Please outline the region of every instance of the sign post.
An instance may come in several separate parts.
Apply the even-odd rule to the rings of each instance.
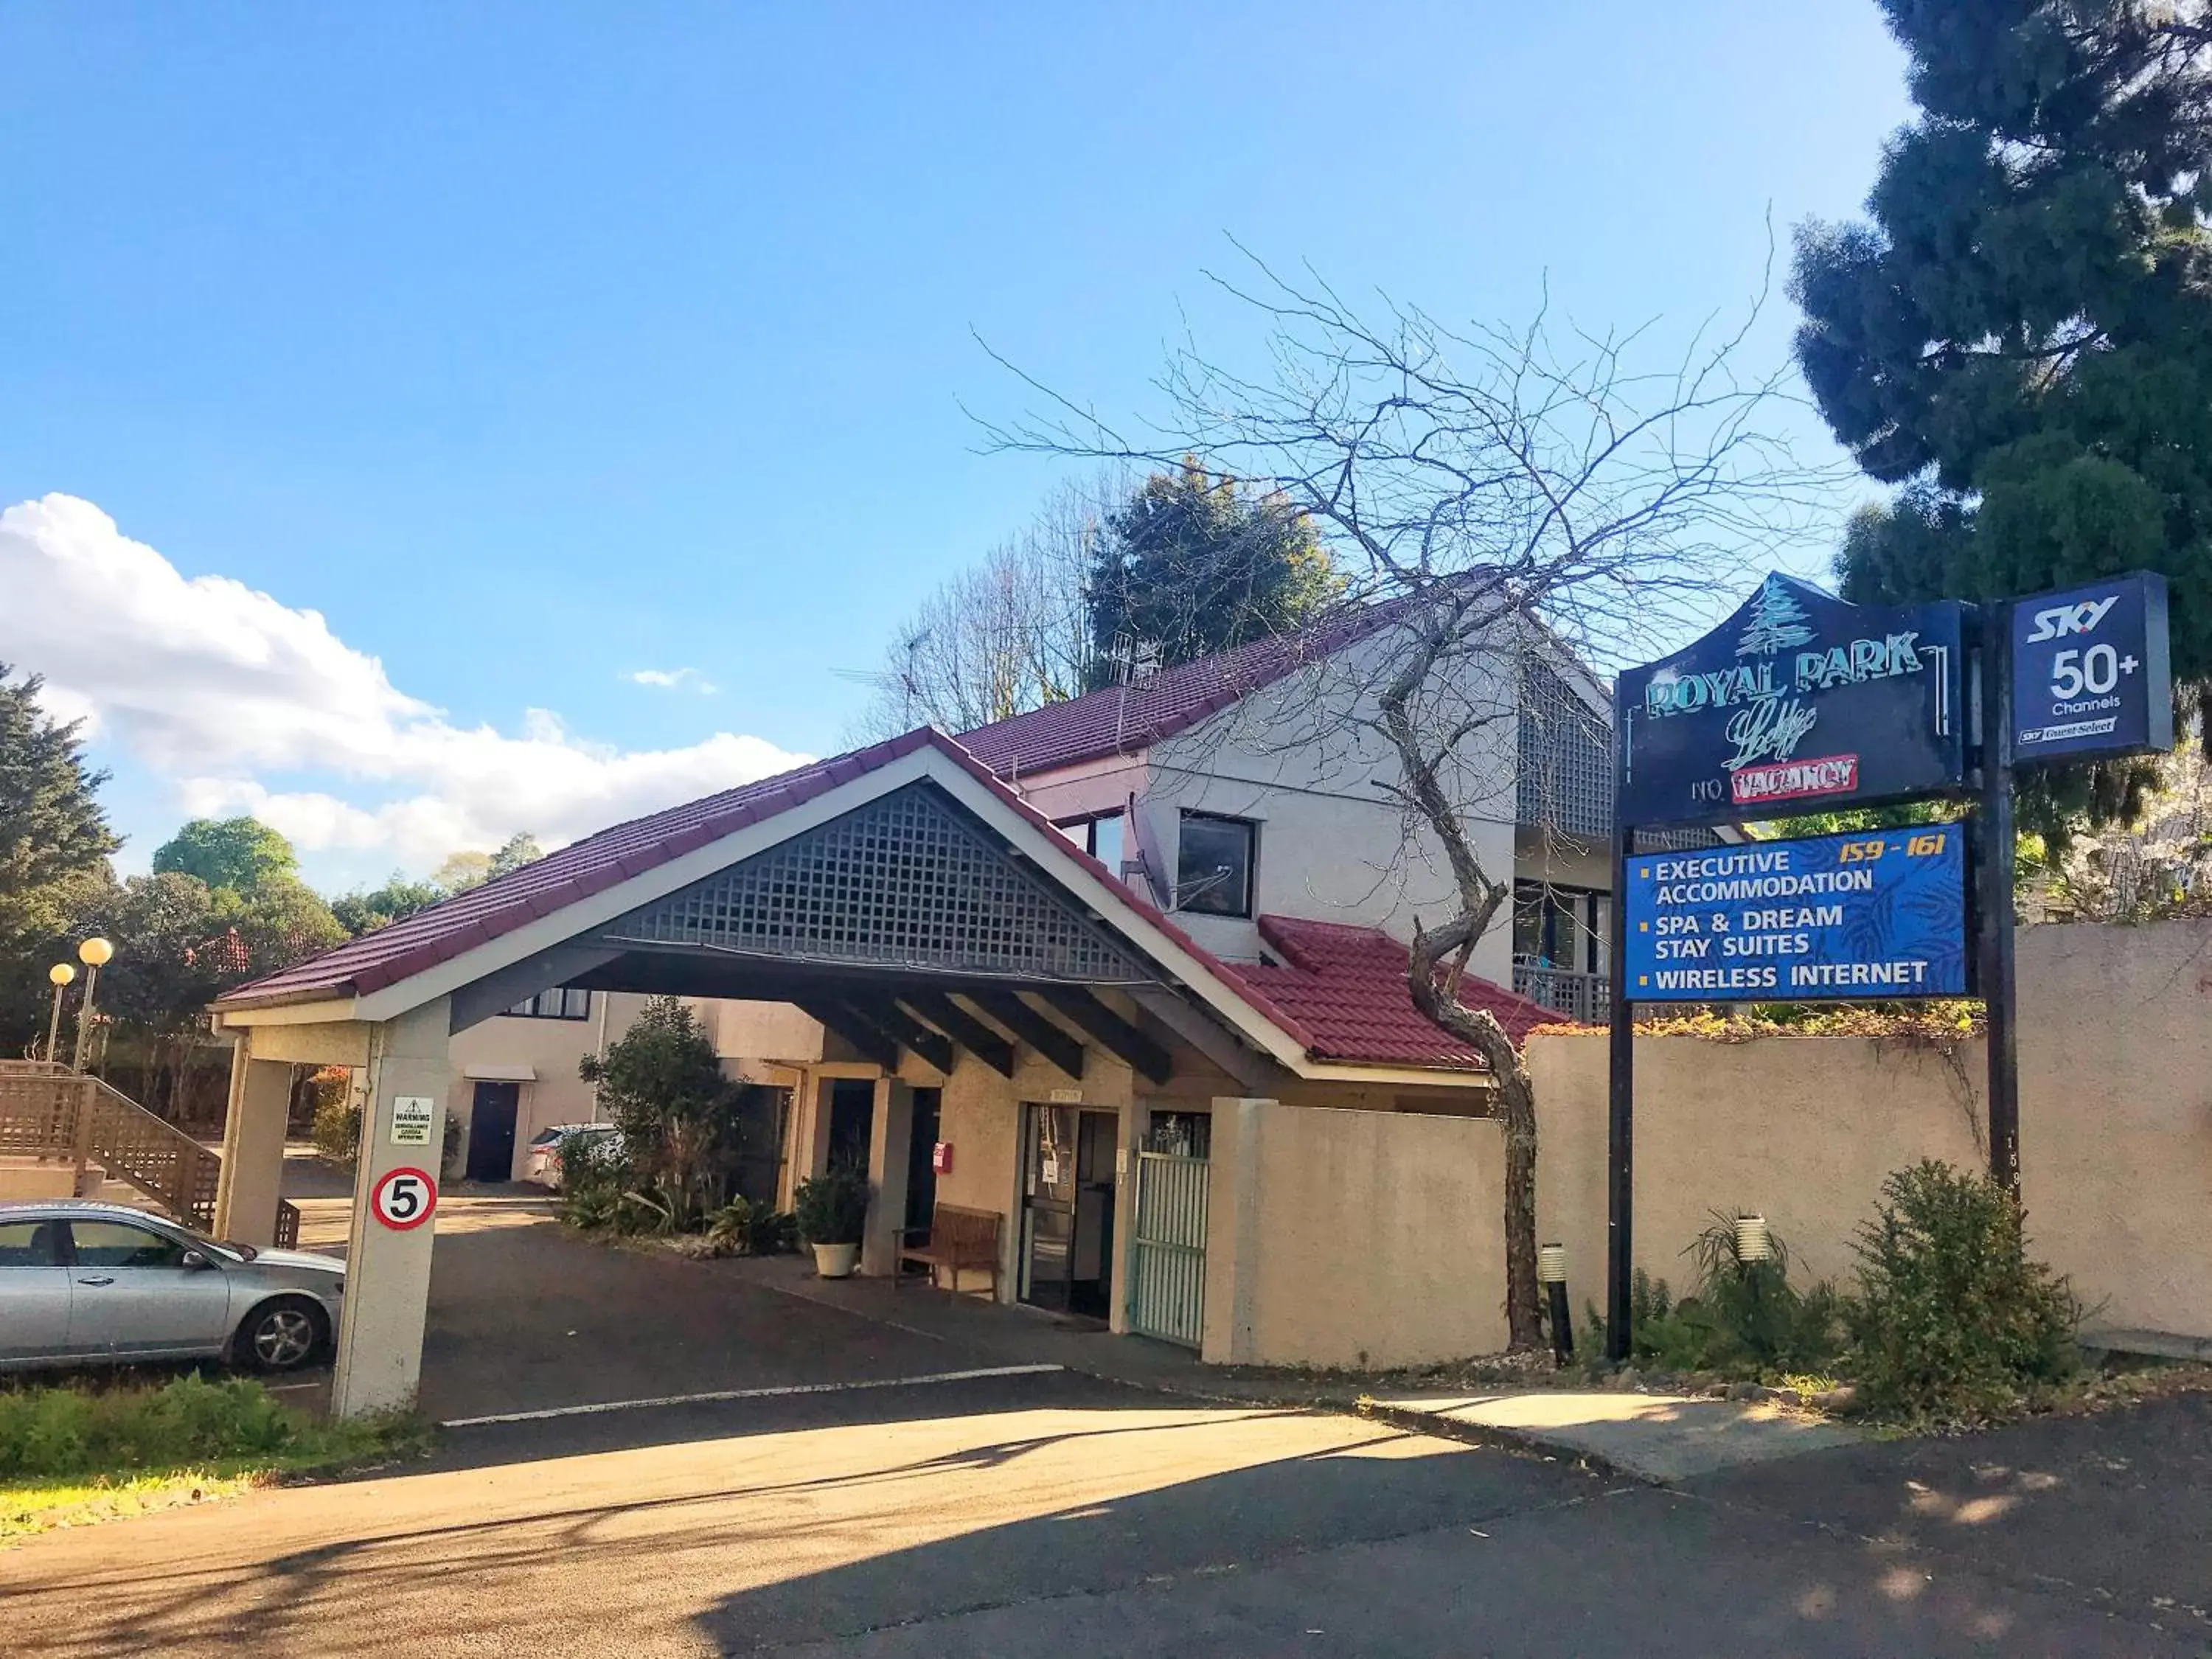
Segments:
[[[1982,995],[1988,1007],[1990,1173],[2018,1199],[2020,1174],[2014,902],[2014,767],[2170,750],[2173,740],[2165,580],[2142,573],[1981,609],[1951,602],[1907,607],[1859,607],[1775,573],[1722,625],[1670,658],[1625,672],[1617,681],[1608,1100],[1608,1358],[1628,1357],[1633,1260],[1633,1012],[1638,1003],[1867,1000]],[[1752,837],[1668,854],[1635,854],[1632,829],[1677,829],[1934,799],[1973,801],[1977,933],[1969,949],[1964,827],[1951,823],[1778,842]],[[1978,636],[1979,732],[1972,733],[1964,663]]]
[[[2015,724],[2010,624],[2001,607],[1985,619],[1983,684],[1988,699],[1983,737],[1981,794],[1978,807],[1981,975],[1986,1010],[1987,1104],[1990,1175],[2017,1200],[2020,1194],[2017,1047],[2014,1018],[2014,878],[2016,836],[2013,798],[2013,742]]]

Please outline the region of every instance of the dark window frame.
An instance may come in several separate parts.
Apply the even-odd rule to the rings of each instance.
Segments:
[[[1250,920],[1256,912],[1257,869],[1261,820],[1184,808],[1179,816],[1176,854],[1176,909],[1189,914],[1236,920]],[[1196,886],[1199,881],[1186,879],[1185,829],[1194,821],[1231,826],[1244,830],[1245,842],[1241,902],[1237,908],[1226,908],[1209,902],[1188,903],[1184,897],[1185,886]],[[1196,896],[1206,901],[1217,889],[1210,889]]]
[[[556,987],[550,988],[501,1012],[501,1017],[574,1021],[580,1022],[590,1019],[594,993],[588,989],[568,987]],[[549,1012],[540,1006],[549,998],[559,998],[560,1001],[557,1011]],[[574,999],[581,999],[579,1012],[568,1012]]]
[[[1124,807],[1115,807],[1053,822],[1054,829],[1082,852],[1103,863],[1117,879],[1125,879],[1127,866],[1135,860],[1130,812]],[[1097,844],[1097,826],[1110,820],[1121,825],[1121,842],[1119,857],[1109,860],[1100,853]]]
[[[1603,973],[1606,920],[1600,905],[1613,896],[1607,890],[1521,878],[1514,882],[1512,953],[1516,963],[1556,972]],[[1540,921],[1569,906],[1578,948],[1574,963],[1540,960],[1542,954],[1522,951],[1522,924],[1530,907],[1543,907],[1538,912]]]

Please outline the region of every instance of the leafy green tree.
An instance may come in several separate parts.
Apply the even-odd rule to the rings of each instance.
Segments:
[[[244,816],[222,820],[201,818],[190,821],[154,853],[151,866],[155,874],[175,873],[193,877],[212,890],[226,890],[242,894],[252,892],[266,881],[296,877],[297,855],[290,842],[280,832],[254,818]]]
[[[349,934],[358,938],[430,906],[447,896],[442,890],[430,882],[410,882],[395,872],[382,886],[373,890],[360,890],[339,896],[330,903],[333,915]]]
[[[449,854],[430,878],[430,884],[448,896],[467,890],[518,869],[544,856],[532,834],[519,831],[490,854],[466,848]]]
[[[85,765],[76,723],[52,720],[40,707],[40,677],[14,678],[10,666],[0,662],[0,1054],[19,1055],[32,1041],[43,1041],[51,990],[45,974],[53,961],[75,958],[70,922],[88,896],[112,881],[107,858],[121,843],[111,831],[96,795],[106,775]]]
[[[507,874],[544,857],[544,851],[529,832],[519,832],[510,837],[489,855],[489,875],[494,878]]]
[[[2176,678],[2201,688],[2212,681],[2212,248],[2204,220],[2212,193],[2212,36],[2190,8],[2104,0],[1879,0],[1893,33],[1910,55],[1910,87],[1922,113],[1890,141],[1869,205],[1872,222],[1800,228],[1793,289],[1805,313],[1796,354],[1826,419],[1869,474],[1900,489],[1852,521],[1838,562],[1844,592],[1851,599],[1991,599],[2074,584],[2141,567],[2163,571],[2170,581]],[[2148,769],[2104,765],[2046,778],[2021,808],[2028,827],[2060,830],[2071,812],[2132,812]]]
[[[599,1103],[623,1133],[626,1158],[634,1170],[656,1187],[675,1226],[685,1226],[725,1198],[740,1142],[738,1091],[722,1072],[714,1045],[687,1005],[672,996],[649,999],[626,1032],[602,1054],[585,1055],[579,1066],[580,1078],[596,1086]]]
[[[1309,618],[1342,589],[1311,520],[1278,497],[1249,495],[1231,477],[1212,475],[1187,457],[1178,473],[1154,473],[1107,522],[1108,532],[1093,555],[1087,581],[1087,605],[1092,653],[1089,678],[1094,686],[1119,681],[1140,666],[1169,666],[1281,632]]]
[[[175,1101],[192,1053],[204,1041],[206,1006],[222,994],[343,941],[349,934],[319,895],[291,878],[267,877],[250,893],[210,888],[198,877],[167,870],[104,887],[87,901],[73,920],[75,933],[101,933],[115,945],[115,956],[101,974],[97,1003],[115,1024],[116,1039],[140,1048],[153,1075],[167,1079],[166,1099]],[[159,1108],[164,1090],[150,1084],[147,1105]]]

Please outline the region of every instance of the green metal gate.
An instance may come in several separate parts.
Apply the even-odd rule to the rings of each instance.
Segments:
[[[1135,1224],[1133,1235],[1133,1283],[1129,1311],[1131,1328],[1137,1333],[1195,1348],[1201,1343],[1209,1168],[1206,1158],[1146,1151],[1139,1154]]]

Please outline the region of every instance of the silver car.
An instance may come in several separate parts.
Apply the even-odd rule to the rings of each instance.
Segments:
[[[270,1372],[304,1366],[328,1347],[341,1313],[344,1263],[331,1256],[216,1242],[161,1216],[127,1206],[78,1200],[0,1205],[0,1370],[216,1357]]]

